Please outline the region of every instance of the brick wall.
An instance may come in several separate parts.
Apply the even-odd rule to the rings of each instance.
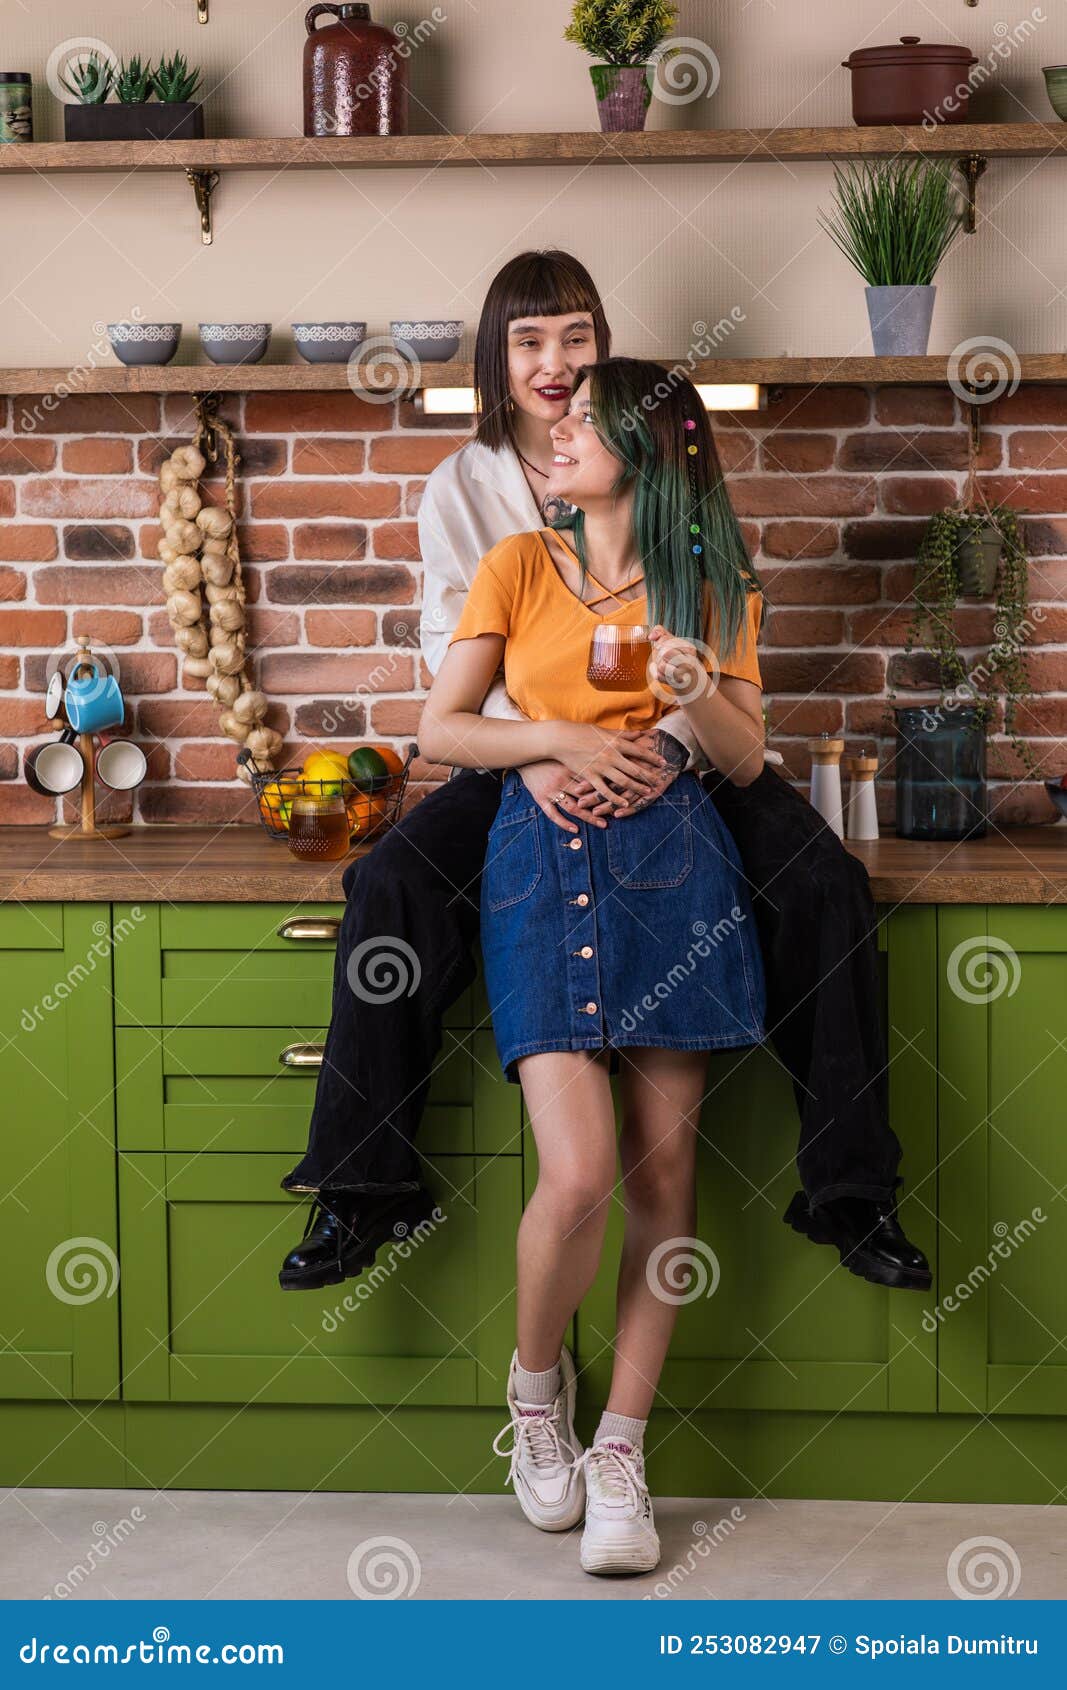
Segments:
[[[22,755],[48,733],[42,693],[48,657],[84,631],[117,655],[129,710],[129,729],[149,756],[149,778],[132,801],[144,821],[253,820],[247,791],[232,779],[234,747],[216,733],[216,713],[200,682],[183,684],[161,600],[155,473],[163,453],[191,434],[190,404],[184,399],[81,396],[43,413],[39,399],[0,401],[0,809],[5,822],[51,822],[54,805],[32,793],[21,777]],[[925,515],[954,500],[965,479],[966,422],[947,389],[790,390],[762,414],[716,418],[716,433],[732,495],[772,603],[762,660],[774,741],[793,779],[807,781],[805,737],[825,730],[844,733],[852,750],[877,741],[885,763],[884,697],[891,682],[904,700],[930,679],[921,659],[902,655],[914,553]],[[239,432],[243,460],[241,533],[258,682],[273,700],[269,721],[285,734],[296,761],[308,743],[369,738],[403,746],[417,731],[421,685],[416,628],[421,585],[415,517],[424,477],[461,437],[425,423],[408,404],[377,404],[346,394],[282,394],[230,399],[225,412]],[[1045,607],[1030,665],[1039,696],[1025,714],[1024,730],[1051,776],[1067,767],[1067,388],[1029,388],[984,408],[981,478],[989,494],[1027,512],[1032,601]],[[1054,814],[1040,785],[1015,785],[1012,753],[998,740],[989,751],[995,801],[1004,820],[1049,820]],[[964,639],[978,647],[991,636],[991,607],[975,601],[959,612]],[[415,794],[440,772],[419,764]],[[887,819],[893,806],[887,780],[880,798]],[[128,815],[127,797],[104,812]]]

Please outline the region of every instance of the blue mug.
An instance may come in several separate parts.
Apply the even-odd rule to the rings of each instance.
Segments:
[[[90,734],[122,724],[124,720],[124,701],[117,681],[105,671],[95,658],[90,657],[81,661],[66,684],[64,706],[67,719],[76,732]],[[83,674],[86,669],[93,671],[91,675]]]

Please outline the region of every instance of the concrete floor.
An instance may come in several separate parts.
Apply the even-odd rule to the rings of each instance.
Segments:
[[[664,1561],[656,1574],[621,1581],[591,1578],[578,1569],[578,1532],[555,1537],[529,1527],[510,1496],[24,1490],[12,1492],[0,1502],[0,1598],[342,1599],[394,1590],[429,1599],[560,1597],[574,1599],[707,1598],[956,1598],[948,1576],[953,1552],[977,1539],[978,1548],[964,1548],[958,1580],[983,1579],[992,1565],[1007,1594],[1044,1599],[1067,1598],[1067,1507],[665,1499],[655,1503]]]

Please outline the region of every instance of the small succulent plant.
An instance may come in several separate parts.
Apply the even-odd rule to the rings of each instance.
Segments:
[[[200,69],[190,69],[183,53],[177,52],[170,59],[162,58],[151,75],[151,86],[161,103],[180,103],[192,100],[199,86],[202,74]]]
[[[143,62],[139,56],[133,54],[129,59],[122,62],[115,77],[115,90],[118,101],[123,104],[138,104],[146,102],[149,98],[152,90],[152,66]]]
[[[115,80],[115,67],[112,61],[93,51],[71,60],[60,78],[62,84],[78,103],[85,105],[100,105],[106,102]]]

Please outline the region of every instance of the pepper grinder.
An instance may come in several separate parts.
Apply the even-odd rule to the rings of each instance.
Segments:
[[[848,765],[851,776],[847,837],[853,841],[878,840],[879,834],[874,779],[878,766],[877,756],[870,754],[851,758]]]
[[[820,737],[807,741],[807,748],[812,757],[811,803],[838,838],[844,838],[844,829],[840,772],[840,762],[844,748],[844,739],[832,739],[824,732]]]

